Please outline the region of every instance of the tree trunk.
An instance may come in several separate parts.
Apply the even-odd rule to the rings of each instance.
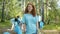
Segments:
[[[5,6],[4,8],[5,2],[5,0],[3,0],[2,12],[2,15],[1,22],[4,22],[4,12]]]

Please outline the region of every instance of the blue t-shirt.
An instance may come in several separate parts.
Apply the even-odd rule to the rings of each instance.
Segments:
[[[36,31],[36,27],[37,19],[36,15],[34,18],[33,15],[29,14],[24,14],[22,21],[22,23],[25,23],[26,25],[26,33],[35,33]]]

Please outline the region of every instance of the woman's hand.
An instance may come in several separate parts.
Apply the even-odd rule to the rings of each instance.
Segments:
[[[27,25],[23,24],[23,28],[22,29],[24,33],[26,30],[26,26]]]
[[[12,31],[14,29],[7,29],[8,31]]]

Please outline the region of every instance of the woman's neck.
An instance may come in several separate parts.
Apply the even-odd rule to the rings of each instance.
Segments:
[[[31,14],[31,12],[28,12],[28,14]]]

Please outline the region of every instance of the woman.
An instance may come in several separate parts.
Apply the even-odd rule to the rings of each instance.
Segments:
[[[18,16],[15,18],[11,19],[12,27],[10,30],[15,30],[13,31],[17,33],[15,34],[22,34],[22,31],[20,25],[19,27],[20,22],[20,18],[19,20]]]
[[[27,7],[26,7],[24,16],[23,17],[22,22],[25,23],[26,27],[26,34],[37,34],[37,29],[38,29],[36,25],[37,25],[37,18],[35,8],[33,4],[32,3],[28,3]]]

